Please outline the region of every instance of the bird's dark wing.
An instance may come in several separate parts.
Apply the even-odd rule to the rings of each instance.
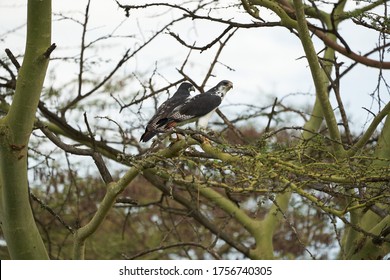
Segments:
[[[221,104],[222,100],[220,96],[209,94],[200,94],[190,99],[185,103],[181,106],[177,108],[177,110],[180,114],[188,116],[191,116],[191,118],[194,118],[203,116],[215,109]],[[171,113],[175,113],[176,109],[174,112]]]
[[[139,141],[147,142],[158,133],[163,131],[159,131],[157,124],[161,119],[167,118],[170,113],[177,107],[184,103],[190,96],[189,90],[183,90],[179,89],[174,95],[174,96],[169,99],[162,104],[157,110],[155,114],[148,123],[144,133],[141,137]]]
[[[174,109],[180,105],[182,105],[190,95],[188,93],[188,96],[181,95],[179,96],[175,96],[169,99],[162,104],[157,110],[155,114],[148,123],[147,127],[148,126],[150,126],[154,128],[155,125],[160,119],[168,117],[168,116]]]
[[[175,126],[179,123],[188,121],[196,119],[205,115],[217,108],[221,104],[222,100],[220,96],[204,93],[206,94],[200,94],[188,100],[182,105],[177,107],[168,117],[160,119],[157,123],[157,126],[160,127],[164,126],[165,128],[169,128]]]

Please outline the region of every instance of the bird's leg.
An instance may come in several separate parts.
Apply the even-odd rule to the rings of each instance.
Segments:
[[[181,140],[181,137],[178,135],[183,135],[184,137],[184,133],[180,132],[177,131],[175,127],[173,127],[172,129],[171,127],[172,133],[170,133],[169,138],[170,142],[171,142],[170,146],[177,142]],[[173,137],[173,134],[177,135],[176,136],[176,138]]]
[[[211,143],[210,139],[202,135],[200,135],[200,136],[202,143],[205,143],[210,144]]]
[[[206,136],[204,136],[209,134],[207,133],[212,133],[212,131],[211,131],[206,128],[201,127],[199,130],[200,133],[198,134],[199,136],[200,141],[203,143],[210,143],[210,139]]]
[[[170,142],[176,142],[180,140],[178,136],[178,134],[175,130],[174,132],[170,134],[169,138]],[[176,137],[173,136],[175,133]]]
[[[209,143],[211,142],[209,138],[208,139],[207,134],[204,129],[199,129],[201,130],[193,131],[195,132],[191,134],[192,138],[193,138],[199,142],[202,143]]]
[[[176,138],[178,142],[181,138],[182,135],[184,139],[185,137],[186,136],[182,133],[176,132]]]
[[[181,138],[182,135],[184,139],[185,137],[185,133],[179,129],[175,128],[174,131],[176,135],[176,141],[179,141]]]

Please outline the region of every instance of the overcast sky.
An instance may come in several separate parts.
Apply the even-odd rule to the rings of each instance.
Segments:
[[[224,78],[233,81],[234,88],[224,102],[224,106],[242,103],[266,105],[267,101],[266,95],[271,94],[281,97],[291,93],[314,93],[314,88],[305,59],[297,59],[303,56],[303,51],[298,39],[287,30],[282,28],[258,28],[238,31],[223,51],[220,61],[234,70],[230,70],[221,64],[217,66],[214,72],[216,77],[210,80],[209,88]],[[92,1],[87,40],[91,41],[114,30],[116,35],[133,35],[137,37],[107,42],[99,48],[97,53],[88,53],[92,60],[98,55],[102,59],[116,61],[126,49],[142,37],[148,38],[153,30],[164,25],[169,20],[178,14],[173,12],[158,17],[155,10],[131,12],[130,18],[125,18],[124,13],[113,0],[107,1]],[[156,77],[156,83],[165,84],[164,79],[174,81],[181,77],[176,69],[188,54],[188,50],[179,45],[177,41],[168,35],[163,35],[139,54],[136,60],[131,61],[121,74],[135,70],[147,73],[152,71],[157,62],[162,78]],[[368,114],[362,107],[370,108],[375,112],[377,108],[370,95],[375,89],[379,70],[362,66],[355,68],[341,84],[341,92],[349,114],[352,118],[355,129],[359,130],[366,122]],[[0,42],[1,50],[9,48],[16,54],[22,54],[24,50],[24,42],[25,28],[21,28],[11,34],[5,34],[13,29],[23,25],[26,21],[26,1],[12,1],[0,0],[0,35],[3,35]],[[80,43],[81,29],[79,25],[68,21],[56,21],[53,26],[53,40],[58,46],[53,55],[57,56],[74,55]],[[190,43],[196,42],[200,45],[210,42],[225,26],[210,23],[194,22],[188,20],[174,26],[172,30]],[[378,42],[377,34],[344,23],[341,27],[341,33],[355,52],[365,53],[375,47]],[[202,53],[193,52],[189,60],[193,67],[188,68],[188,73],[196,82],[200,83],[217,48]],[[82,20],[86,1],[76,0],[65,1],[53,0],[53,12]],[[65,83],[77,76],[77,68],[68,64],[53,62],[48,70],[56,73],[56,81],[47,80],[47,83]],[[314,103],[314,98],[300,97],[289,98],[290,103],[309,104]],[[242,11],[237,11],[230,16],[245,21],[251,21],[250,17]],[[389,102],[389,95],[382,84],[382,97],[384,102]],[[99,65],[96,69],[92,69],[96,73],[104,73],[105,69]],[[261,9],[262,17],[268,17],[271,12]],[[131,1],[132,4],[148,1]],[[384,76],[389,78],[389,72],[385,71]],[[349,62],[340,55],[340,59]],[[59,19],[58,15],[52,18]],[[322,48],[319,44],[318,51]]]

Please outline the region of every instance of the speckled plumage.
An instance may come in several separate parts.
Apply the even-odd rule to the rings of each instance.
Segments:
[[[162,118],[157,122],[157,126],[169,129],[176,126],[195,121],[198,121],[198,127],[203,129],[207,127],[208,121],[211,116],[221,103],[225,95],[233,86],[232,82],[225,80],[223,80],[214,87],[202,94],[197,95],[187,100],[181,105],[175,108],[166,118]]]
[[[153,117],[149,121],[146,127],[144,134],[141,136],[140,141],[147,142],[158,133],[166,132],[166,129],[158,125],[159,121],[168,117],[174,109],[186,102],[186,100],[190,98],[190,92],[195,90],[192,84],[187,82],[183,82],[179,87],[175,94],[170,98],[163,103],[157,110]]]

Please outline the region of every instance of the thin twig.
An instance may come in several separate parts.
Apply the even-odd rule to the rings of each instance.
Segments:
[[[47,211],[57,220],[71,233],[73,234],[74,233],[74,229],[72,227],[65,223],[65,221],[50,207],[41,200],[36,196],[32,193],[30,191],[30,195],[33,200],[37,202],[41,207]]]
[[[298,241],[298,242],[310,256],[314,261],[316,259],[314,255],[310,252],[300,238],[298,233],[295,227],[289,220],[282,209],[281,208],[278,204],[276,200],[271,195],[269,198],[272,202],[277,208],[277,209],[282,215],[285,220],[295,235]]]
[[[11,51],[7,48],[6,47],[5,51],[7,55],[17,70],[19,70],[21,67],[19,63]]]
[[[275,108],[277,104],[278,98],[275,98],[272,107],[271,111],[268,116],[268,122],[266,127],[264,131],[266,133],[268,133],[270,129],[271,122],[275,114]]]

